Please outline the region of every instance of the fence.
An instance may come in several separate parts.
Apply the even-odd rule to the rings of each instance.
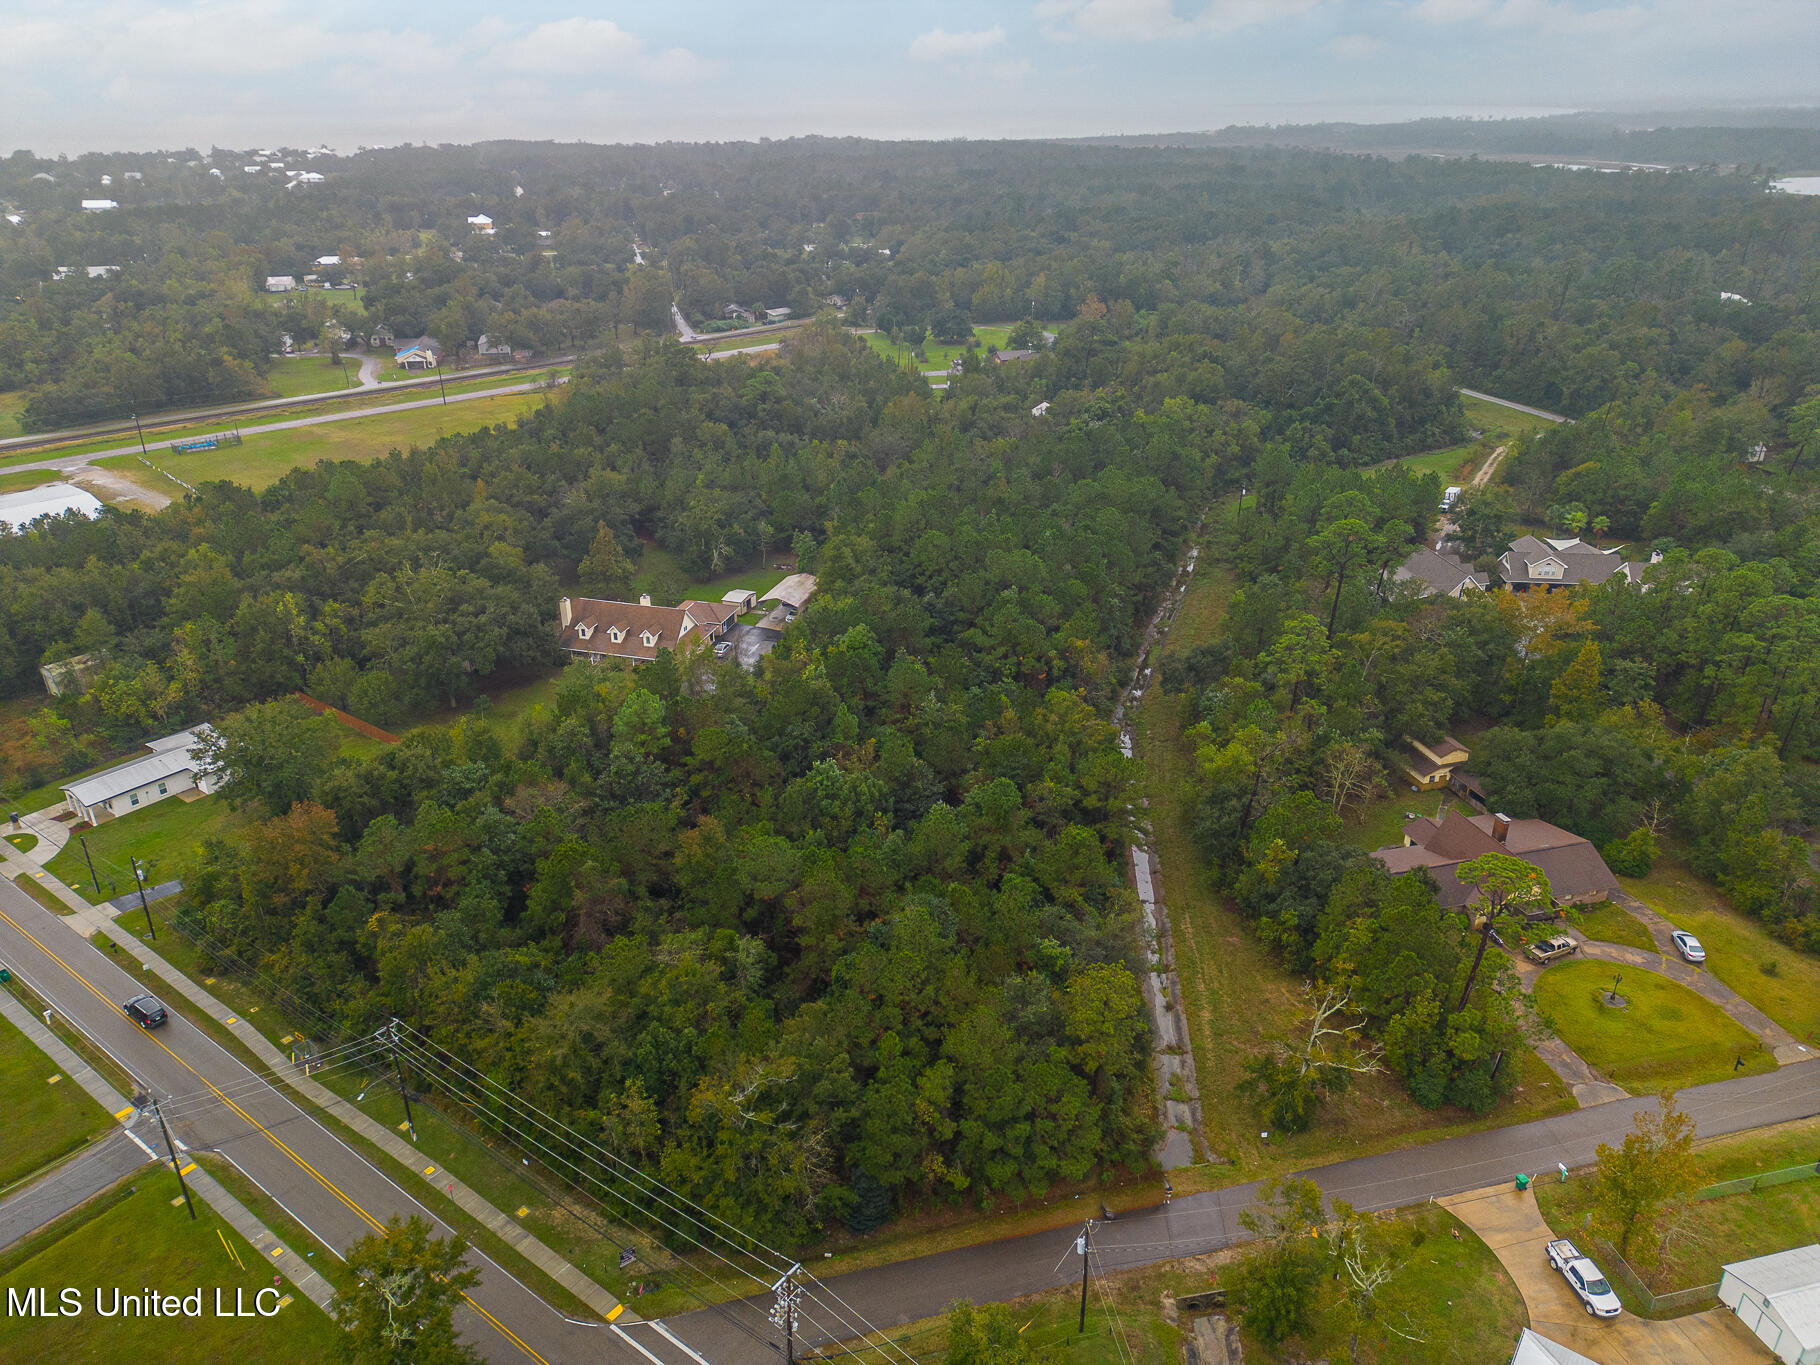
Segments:
[[[389,744],[400,743],[399,737],[305,693],[297,692],[297,698],[317,713],[327,715],[341,724],[367,737]]]
[[[1651,1290],[1633,1268],[1610,1243],[1597,1239],[1603,1254],[1600,1264],[1615,1267],[1615,1276],[1641,1304],[1645,1312],[1652,1315],[1670,1314],[1697,1306],[1716,1297],[1719,1287],[1717,1282],[1658,1294]],[[1719,1183],[1697,1190],[1691,1198],[1697,1202],[1751,1193],[1785,1184],[1820,1177],[1820,1163],[1781,1169]]]
[[[1739,1194],[1753,1193],[1758,1190],[1820,1177],[1820,1161],[1722,1182],[1699,1190],[1691,1197],[1697,1202]]]

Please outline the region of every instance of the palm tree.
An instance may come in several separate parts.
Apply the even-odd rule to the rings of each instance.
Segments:
[[[1591,525],[1595,535],[1596,542],[1602,544],[1602,538],[1605,532],[1609,530],[1610,524],[1610,517],[1603,515],[1592,518]]]

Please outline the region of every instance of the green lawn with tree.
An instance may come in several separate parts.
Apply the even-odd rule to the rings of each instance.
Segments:
[[[1659,859],[1649,876],[1638,878],[1620,877],[1623,886],[1678,927],[1695,933],[1708,953],[1704,969],[1815,1050],[1820,1051],[1820,958],[1782,941],[1732,907],[1721,892],[1675,859]]]
[[[112,1118],[55,1063],[10,1022],[0,1018],[0,1092],[6,1095],[5,1123],[0,1123],[0,1189],[80,1148],[111,1126]]]
[[[264,378],[275,396],[293,397],[349,388],[359,385],[359,356],[341,356],[338,363],[331,364],[325,355],[300,355],[280,358],[272,361]]]
[[[102,882],[99,895],[90,884],[89,868],[80,843],[74,836],[46,866],[46,870],[94,903],[135,890],[132,860],[140,860],[147,885],[180,876],[182,868],[204,839],[225,834],[246,822],[243,816],[231,809],[220,794],[188,800],[173,796],[81,832]]]
[[[1535,998],[1565,1043],[1614,1082],[1635,1093],[1656,1092],[1777,1069],[1775,1061],[1760,1041],[1709,1001],[1668,978],[1642,968],[1571,959],[1547,968],[1536,981]],[[1619,1009],[1602,1003],[1616,976],[1620,976],[1619,993],[1629,1004]],[[1734,1073],[1734,1063],[1741,1058],[1744,1066]]]
[[[250,1361],[312,1365],[338,1357],[342,1334],[322,1310],[287,1284],[283,1290],[293,1298],[275,1317],[216,1317],[213,1299],[218,1288],[230,1305],[241,1290],[249,1307],[259,1290],[273,1288],[267,1260],[199,1199],[193,1222],[180,1199],[172,1206],[177,1187],[167,1169],[146,1168],[122,1184],[132,1192],[90,1217],[81,1209],[27,1245],[31,1255],[0,1274],[0,1293],[39,1286],[80,1288],[86,1305],[80,1318],[0,1318],[0,1358],[11,1360],[106,1361]],[[202,1291],[202,1317],[102,1317],[94,1310],[94,1291],[101,1287],[110,1295],[117,1284],[125,1294],[147,1285],[169,1295]]]
[[[1655,953],[1659,950],[1647,927],[1616,903],[1600,902],[1580,909],[1578,928],[1587,939],[1637,948],[1646,952]]]

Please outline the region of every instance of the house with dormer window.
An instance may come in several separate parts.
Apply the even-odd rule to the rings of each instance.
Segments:
[[[559,601],[559,629],[562,647],[571,657],[597,663],[613,657],[649,662],[663,649],[679,650],[717,643],[736,622],[740,607],[735,603],[713,603],[691,600],[674,607],[654,606],[646,593],[635,603],[567,596]]]
[[[1632,584],[1641,583],[1645,565],[1624,560],[1621,547],[1606,549],[1588,544],[1576,538],[1542,539],[1527,535],[1514,540],[1498,561],[1499,577],[1513,592],[1525,592],[1534,589],[1547,592],[1583,584],[1595,585],[1621,573]]]

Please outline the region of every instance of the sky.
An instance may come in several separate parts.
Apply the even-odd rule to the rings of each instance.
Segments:
[[[1706,105],[1820,104],[1820,0],[972,0],[672,0],[662,5],[523,0],[510,6],[454,0],[419,6],[308,0],[3,0],[0,4],[0,151],[24,146],[42,154],[186,147],[355,146],[518,138],[625,142],[734,140],[816,133],[881,137],[1034,137],[1205,130],[1240,123],[1391,120],[1435,114],[1493,116]]]

